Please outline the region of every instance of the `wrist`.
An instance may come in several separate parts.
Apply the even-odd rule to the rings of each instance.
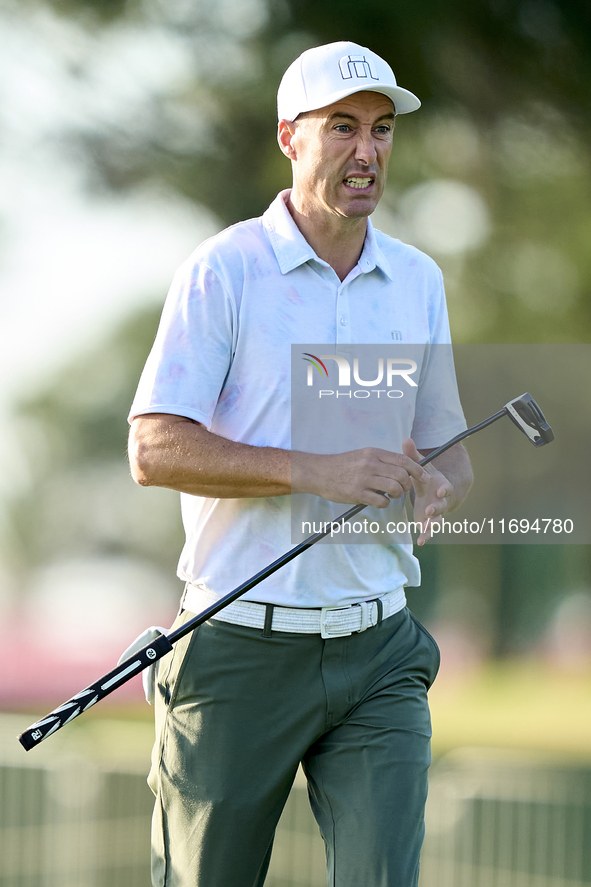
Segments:
[[[291,493],[308,493],[322,496],[321,490],[324,473],[322,469],[323,464],[327,457],[322,455],[295,451],[291,453]]]

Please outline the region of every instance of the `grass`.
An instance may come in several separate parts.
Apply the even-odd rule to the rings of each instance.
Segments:
[[[433,753],[438,756],[462,746],[530,750],[591,761],[591,672],[560,672],[546,664],[529,660],[491,663],[463,678],[444,674],[437,680],[430,693],[433,728]]]
[[[147,772],[150,764],[150,755],[154,737],[153,711],[147,704],[143,706],[98,706],[63,727],[36,747],[25,753],[17,739],[17,735],[41,717],[41,711],[0,714],[0,762],[24,766],[50,765],[71,759],[90,762],[108,769],[120,769],[128,771]]]

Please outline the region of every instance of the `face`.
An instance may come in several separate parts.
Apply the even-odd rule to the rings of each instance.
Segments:
[[[293,123],[281,122],[279,133],[280,144],[292,161],[294,180],[291,202],[308,215],[326,213],[350,219],[367,217],[374,211],[385,187],[388,163],[391,151],[395,117],[393,103],[386,95],[370,92],[359,92],[323,108],[303,114]]]

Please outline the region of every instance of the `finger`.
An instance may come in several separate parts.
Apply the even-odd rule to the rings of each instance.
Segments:
[[[421,462],[422,456],[418,450],[414,441],[410,437],[403,440],[402,446],[402,450],[403,454],[410,458],[415,462]]]
[[[432,534],[431,528],[432,522],[429,520],[423,522],[422,527],[422,531],[419,536],[417,540],[418,546],[422,546],[431,538]]]
[[[380,460],[384,466],[396,466],[421,483],[427,483],[430,478],[429,473],[415,460],[407,454],[391,453],[387,451],[383,451],[380,455]],[[415,450],[420,460],[420,456],[415,446]]]
[[[404,494],[412,489],[413,481],[406,472],[402,471],[397,473],[397,477],[387,476],[372,478],[372,488],[394,499],[401,498]]]
[[[446,497],[437,501],[437,502],[430,503],[425,509],[425,515],[429,517],[440,516],[446,513],[448,505]]]
[[[355,500],[358,504],[362,504],[378,508],[387,508],[390,503],[391,498],[398,498],[380,489],[366,489],[361,491]]]
[[[422,546],[431,538],[433,534],[432,530],[433,524],[441,522],[438,520],[432,520],[430,519],[423,524],[423,532],[419,536],[417,540],[417,545]]]
[[[430,477],[429,473],[417,462],[416,462],[411,459],[409,461],[409,465],[405,464],[404,466],[410,475],[416,480],[421,483],[426,483],[429,481]]]

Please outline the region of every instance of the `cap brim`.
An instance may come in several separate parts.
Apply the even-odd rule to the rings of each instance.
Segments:
[[[385,95],[392,100],[395,108],[396,114],[403,114],[412,112],[418,110],[421,106],[420,100],[410,91],[398,86],[394,87],[384,86],[380,88],[371,87],[366,85],[360,85],[353,89],[344,89],[334,93],[329,97],[329,101],[325,101],[323,105],[311,106],[300,109],[297,113],[303,113],[307,111],[317,110],[321,107],[325,107],[348,96],[359,92],[368,91]]]

